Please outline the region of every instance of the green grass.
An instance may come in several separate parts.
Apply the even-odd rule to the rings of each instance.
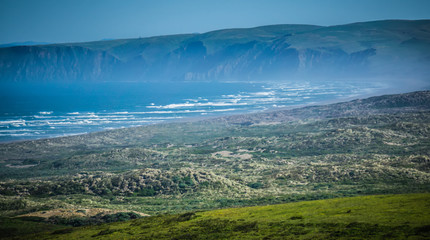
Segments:
[[[0,239],[16,237],[29,234],[33,234],[48,231],[53,231],[63,229],[65,228],[65,226],[50,224],[34,221],[37,219],[31,219],[31,221],[27,221],[20,219],[0,217]]]
[[[36,239],[176,239],[381,239],[385,238],[394,239],[428,239],[430,235],[430,193],[422,194],[381,195],[300,202],[284,204],[241,208],[233,208],[202,212],[192,212],[174,215],[162,215],[125,222],[55,231],[48,234],[47,233],[25,236]]]

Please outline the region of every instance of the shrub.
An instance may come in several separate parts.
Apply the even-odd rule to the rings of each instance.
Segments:
[[[257,189],[259,189],[263,188],[263,184],[260,182],[254,182],[252,183],[248,183],[247,185],[252,188]]]

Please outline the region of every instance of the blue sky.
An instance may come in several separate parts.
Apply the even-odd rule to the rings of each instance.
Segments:
[[[214,0],[210,1],[206,0],[102,0],[0,0],[0,43],[20,42],[25,41],[50,42],[76,42],[118,38],[130,38],[185,33],[205,32],[225,28],[248,27],[283,23],[296,24],[335,25],[363,21],[368,21],[386,19],[430,19],[430,0]]]

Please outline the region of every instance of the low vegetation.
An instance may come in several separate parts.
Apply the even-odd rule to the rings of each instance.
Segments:
[[[72,229],[70,228],[32,235],[25,237],[36,239],[173,239],[385,239],[428,239],[430,235],[430,194],[407,194],[405,195],[381,195],[302,202],[277,205],[226,209],[204,212],[191,212],[173,215],[162,215],[124,222]]]
[[[317,106],[281,111],[226,117],[193,122],[183,122],[109,131],[69,137],[4,144],[0,144],[0,216],[13,217],[34,212],[58,209],[88,209],[103,208],[127,212],[136,211],[151,215],[168,214],[184,214],[191,211],[282,203],[376,194],[422,193],[430,191],[430,91],[397,95],[385,96],[323,106]],[[104,222],[87,216],[76,224],[72,220],[63,218],[51,222],[69,225],[87,225]],[[385,230],[378,227],[375,231],[397,234],[397,230]],[[221,224],[232,224],[230,230],[243,228],[228,221]],[[253,229],[249,218],[244,218],[249,225],[243,227]],[[300,220],[303,215],[295,215],[291,221]],[[346,227],[337,222],[333,229]],[[407,232],[413,234],[415,228],[408,228]],[[101,235],[109,235],[109,229]],[[361,224],[359,228],[370,227]],[[212,226],[209,221],[205,226]],[[305,224],[303,228],[311,228]]]

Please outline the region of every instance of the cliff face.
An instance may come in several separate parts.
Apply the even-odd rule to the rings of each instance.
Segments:
[[[121,64],[120,61],[106,52],[100,51],[94,51],[86,48],[75,46],[19,46],[8,48],[0,49],[0,67],[3,79],[23,81],[41,80],[48,81],[77,80],[77,79],[84,80],[104,79],[110,77],[112,73],[116,71]]]
[[[177,35],[146,38],[80,43],[0,48],[0,64],[1,80],[26,81],[80,81],[127,80],[161,81],[166,80],[188,81],[213,80],[272,80],[302,77],[348,77],[396,74],[425,76],[428,72],[427,68],[430,62],[430,21],[381,21],[329,27],[302,25],[277,25],[246,29],[229,29],[200,34]]]

